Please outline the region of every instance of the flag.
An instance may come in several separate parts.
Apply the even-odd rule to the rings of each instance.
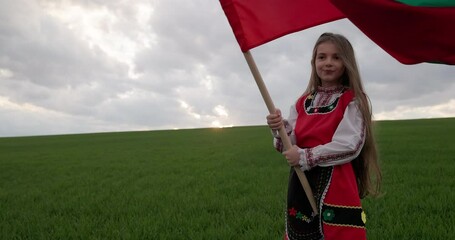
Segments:
[[[337,0],[330,0],[346,17],[374,42],[393,57],[403,64],[415,64],[424,62],[441,63],[455,65],[455,2],[452,0]]]
[[[221,5],[229,22],[242,51],[243,52],[288,34],[321,24],[344,18],[343,14],[330,3],[329,0],[220,0]]]

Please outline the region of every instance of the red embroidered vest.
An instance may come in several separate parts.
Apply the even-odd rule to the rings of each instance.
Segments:
[[[345,110],[354,97],[354,93],[350,90],[346,89],[339,98],[336,99],[328,105],[324,106],[316,106],[318,107],[310,106],[315,96],[314,93],[303,96],[297,101],[296,108],[298,115],[296,122],[295,131],[297,146],[304,148],[315,147],[330,142],[336,130],[344,115]]]

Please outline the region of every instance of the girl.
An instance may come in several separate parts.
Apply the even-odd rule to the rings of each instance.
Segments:
[[[311,61],[312,69],[310,80],[307,89],[291,108],[288,120],[282,119],[280,110],[267,116],[267,122],[274,135],[274,145],[286,158],[290,166],[299,166],[305,173],[312,188],[319,210],[320,215],[314,216],[308,201],[295,171],[291,168],[289,179],[286,218],[286,228],[285,239],[298,239],[353,240],[366,239],[365,221],[366,217],[362,209],[360,199],[378,193],[381,175],[377,159],[377,154],[372,132],[371,109],[363,87],[352,46],[344,36],[331,33],[324,33],[319,38],[314,47]],[[284,152],[277,130],[284,125],[294,145]]]

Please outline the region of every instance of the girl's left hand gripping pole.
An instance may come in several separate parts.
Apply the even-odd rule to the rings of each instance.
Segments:
[[[259,89],[265,103],[270,113],[275,113],[276,109],[270,96],[260,73],[250,52],[248,51],[243,53],[246,60]],[[299,167],[293,167],[298,176],[307,197],[311,205],[314,214],[317,215],[318,211],[314,196],[312,190],[306,177]],[[279,130],[279,134],[284,145],[285,149],[289,149],[293,146],[290,140],[283,125]]]

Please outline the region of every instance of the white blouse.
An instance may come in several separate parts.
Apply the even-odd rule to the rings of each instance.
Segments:
[[[331,142],[311,148],[299,149],[300,157],[299,163],[303,171],[308,170],[316,166],[320,166],[324,167],[344,164],[356,158],[360,153],[365,141],[365,127],[363,121],[362,114],[359,109],[357,101],[354,99],[348,104],[343,117],[335,132]],[[298,114],[295,104],[291,106],[289,117],[284,121],[287,132],[291,139],[292,144],[296,144],[296,138],[293,130],[295,127]],[[342,94],[340,93],[335,93],[319,92],[316,95],[313,103],[315,107],[324,106],[333,101]],[[283,146],[277,131],[272,131],[274,138],[274,146],[279,152],[283,151]]]

